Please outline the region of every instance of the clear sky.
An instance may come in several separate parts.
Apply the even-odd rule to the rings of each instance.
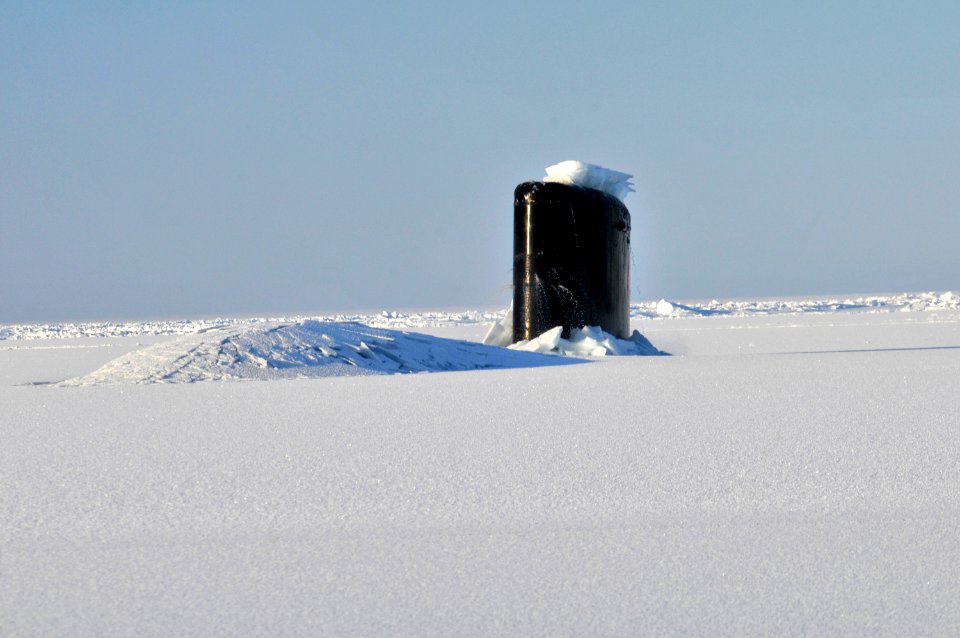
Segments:
[[[637,191],[626,199],[633,216],[633,296],[636,300],[960,289],[960,2],[444,2],[170,3],[0,2],[0,322],[483,305],[506,304],[511,296],[512,188],[555,162],[575,158],[635,174]]]

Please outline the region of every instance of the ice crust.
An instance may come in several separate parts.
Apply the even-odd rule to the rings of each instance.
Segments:
[[[634,191],[633,184],[629,181],[633,179],[632,175],[595,165],[574,160],[568,160],[549,166],[545,169],[546,175],[542,181],[574,185],[599,190],[623,201],[629,193]]]
[[[75,324],[77,339],[34,326],[31,338],[0,341],[0,636],[400,636],[794,636],[959,635],[960,631],[960,489],[957,384],[960,373],[960,311],[946,294],[838,299],[676,303],[668,315],[655,315],[656,301],[635,306],[633,323],[673,357],[605,357],[588,364],[436,374],[397,374],[266,383],[97,384],[80,387],[23,384],[30,379],[60,379],[94,369],[121,347],[204,335],[151,334],[159,325],[186,331],[200,321],[108,324],[141,336],[95,336],[103,325]],[[478,340],[486,324],[465,313],[388,313],[382,322],[438,322],[431,332]],[[504,354],[562,363],[576,359],[495,349]],[[264,326],[245,318],[230,328]]]
[[[121,384],[74,387],[13,385],[33,373],[52,379],[92,357],[101,343],[133,345],[140,337],[3,341],[0,348],[0,412],[0,636],[500,636],[795,636],[954,636],[960,634],[960,489],[957,384],[960,373],[960,310],[945,309],[938,294],[922,311],[789,300],[736,303],[773,308],[770,313],[697,315],[684,311],[633,320],[656,343],[680,357],[606,357],[590,364],[438,374],[382,375],[260,383]],[[428,330],[480,339],[484,325],[465,321]],[[498,349],[503,353],[560,362],[572,359]],[[903,308],[919,299],[905,294]]]

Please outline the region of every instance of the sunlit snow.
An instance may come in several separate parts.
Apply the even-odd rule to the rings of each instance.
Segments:
[[[546,182],[553,182],[590,188],[602,191],[622,201],[634,190],[631,181],[632,175],[595,165],[574,160],[568,160],[549,166],[545,169],[546,175],[542,180]]]
[[[184,335],[215,327],[267,323],[292,323],[312,319],[324,322],[348,323],[353,322],[377,328],[410,329],[479,326],[485,330],[504,319],[506,311],[502,309],[489,310],[465,309],[458,311],[408,311],[386,310],[373,314],[349,313],[326,315],[298,315],[237,318],[227,317],[141,321],[94,322],[71,322],[47,324],[18,324],[0,325],[0,340],[19,341],[93,337],[118,337]],[[631,319],[707,316],[747,317],[781,315],[820,314],[842,311],[876,313],[903,312],[934,312],[944,310],[960,310],[960,293],[947,291],[834,297],[752,299],[694,301],[683,302],[664,300],[632,303],[629,310]]]
[[[427,335],[366,326],[356,323],[341,323],[307,320],[294,323],[264,322],[207,328],[195,333],[126,354],[83,377],[66,381],[64,385],[92,385],[106,383],[181,383],[234,379],[276,379],[512,368],[575,363],[571,360],[558,361],[547,357],[531,356],[496,347]]]
[[[604,331],[598,326],[588,326],[572,329],[569,338],[561,338],[562,327],[555,327],[533,339],[513,343],[513,310],[512,305],[505,311],[503,318],[493,324],[484,336],[483,343],[526,352],[553,353],[569,356],[583,357],[622,356],[628,355],[643,356],[667,354],[659,350],[636,330],[628,339],[621,339]]]
[[[956,635],[960,629],[960,501],[958,380],[960,376],[960,296],[942,292],[793,299],[644,301],[631,306],[631,326],[673,356],[576,358],[484,347],[478,342],[503,311],[399,311],[326,317],[198,319],[0,326],[0,636],[148,635],[457,636],[526,635]],[[479,359],[481,351],[503,368],[448,372],[311,378],[320,369],[362,370],[362,365],[405,366]],[[269,378],[263,382],[223,382],[229,378]],[[519,368],[501,357],[541,364]],[[205,383],[143,383],[164,378]],[[57,382],[87,379],[73,388]]]
[[[604,331],[600,327],[592,326],[571,329],[569,338],[561,337],[562,327],[558,326],[545,332],[534,339],[519,342],[509,345],[509,349],[530,352],[550,353],[554,352],[568,356],[593,357],[634,355],[660,355],[665,354],[652,345],[642,334],[635,330],[629,339],[620,339]]]

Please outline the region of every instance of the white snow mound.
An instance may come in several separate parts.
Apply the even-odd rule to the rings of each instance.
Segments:
[[[124,355],[86,376],[66,381],[62,385],[177,383],[231,379],[280,379],[529,367],[573,363],[577,361],[521,353],[475,343],[367,326],[356,323],[332,323],[308,320],[295,323],[263,323],[212,328]]]
[[[596,165],[573,160],[568,160],[545,168],[546,176],[542,181],[574,185],[599,190],[623,201],[629,193],[634,191],[633,185],[630,181],[634,176]]]

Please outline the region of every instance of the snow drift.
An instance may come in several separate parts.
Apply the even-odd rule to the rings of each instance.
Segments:
[[[295,323],[266,323],[212,328],[123,355],[88,375],[66,381],[64,385],[93,385],[117,383],[189,383],[199,381],[234,379],[273,379],[364,375],[531,367],[577,363],[577,360],[509,350],[475,343],[420,334],[371,327],[356,323],[330,323],[308,320]]]

